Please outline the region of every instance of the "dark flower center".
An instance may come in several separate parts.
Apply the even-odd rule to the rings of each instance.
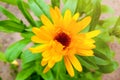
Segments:
[[[62,32],[60,33],[56,36],[55,37],[54,39],[56,40],[64,46],[65,46],[64,49],[69,46],[69,45],[71,41],[71,39],[66,33]]]

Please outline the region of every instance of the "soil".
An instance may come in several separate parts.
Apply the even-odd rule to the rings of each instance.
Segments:
[[[0,32],[0,51],[3,51],[4,52],[8,46],[14,42],[15,42],[21,39],[20,35],[17,33],[12,34],[14,33],[6,33]],[[12,69],[10,68],[8,63],[6,63],[0,62],[0,76],[2,79],[3,80],[14,80],[14,78],[15,76],[11,74],[14,74],[14,71],[10,70]],[[103,4],[106,4],[110,6],[115,10],[115,14],[113,15],[119,16],[120,14],[119,10],[120,10],[119,4],[120,6],[120,0],[103,0]],[[4,7],[6,8],[12,12],[27,24],[28,23],[24,18],[20,11],[19,11],[17,7],[13,6],[3,3],[0,2],[0,5],[6,6]],[[120,80],[120,75],[119,77],[120,73],[120,68],[115,71],[109,74],[105,74],[103,75],[103,79],[101,80]],[[120,65],[120,53],[119,55],[120,51],[120,45],[116,42],[112,43],[111,42],[110,46],[116,53],[115,58],[118,62]],[[6,19],[6,17],[0,13],[0,20],[2,20]],[[108,17],[109,16],[105,14],[105,15],[102,16],[102,18]],[[50,0],[45,0],[48,1]]]

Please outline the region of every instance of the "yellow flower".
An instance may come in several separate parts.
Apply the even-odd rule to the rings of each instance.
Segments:
[[[43,15],[41,16],[41,20],[44,25],[39,28],[34,27],[32,30],[34,34],[36,35],[31,38],[33,42],[38,43],[40,43],[40,45],[36,47],[32,48],[30,48],[30,51],[34,53],[42,53],[42,58],[43,56],[41,63],[42,66],[46,66],[43,72],[45,73],[51,69],[55,64],[63,59],[67,70],[71,77],[75,76],[74,75],[74,72],[73,67],[80,72],[82,71],[82,67],[79,61],[76,57],[75,55],[86,56],[92,56],[94,55],[92,49],[95,48],[95,44],[94,46],[95,41],[92,38],[98,35],[100,32],[99,30],[95,30],[87,33],[80,33],[80,31],[84,29],[90,23],[91,19],[91,17],[89,16],[85,18],[80,21],[78,21],[79,15],[79,13],[75,13],[77,14],[73,15],[73,17],[70,10],[66,10],[64,16],[61,15],[60,11],[56,6],[55,9],[51,8],[50,7],[50,12],[52,20],[51,22],[45,15]]]

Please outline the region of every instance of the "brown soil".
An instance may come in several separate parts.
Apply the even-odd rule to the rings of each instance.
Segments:
[[[4,52],[7,47],[14,42],[20,40],[21,38],[18,33],[13,34],[11,33],[7,34],[7,33],[0,32],[0,51],[3,51]],[[2,62],[0,62],[0,78],[1,76],[3,80],[14,80],[14,76],[12,75],[10,75],[14,73],[9,66],[8,62],[7,64]],[[119,13],[120,7],[119,8],[120,2],[120,0],[103,0],[103,4],[106,4],[110,6],[115,10],[115,14],[116,16],[120,15],[120,11]],[[120,73],[120,68],[118,69],[112,73],[103,75],[103,80],[120,80],[120,75],[119,77]],[[21,14],[21,12],[14,6],[8,5],[4,3],[1,3],[0,1],[0,5],[3,5],[4,6],[12,12],[26,23],[27,23],[27,22]],[[116,53],[115,58],[119,63],[120,65],[120,53],[119,55],[120,51],[120,46],[119,44],[115,42],[116,43],[111,43],[110,45],[113,50],[115,50]],[[0,13],[0,20],[3,20],[7,18]],[[102,16],[105,17],[106,17],[106,15]]]

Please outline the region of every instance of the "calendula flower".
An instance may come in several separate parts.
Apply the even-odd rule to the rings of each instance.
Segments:
[[[43,72],[45,73],[51,69],[55,64],[63,59],[68,73],[73,77],[74,75],[74,71],[73,66],[77,71],[81,72],[82,71],[82,67],[79,61],[76,57],[75,55],[86,56],[92,56],[94,55],[92,49],[95,48],[95,44],[94,46],[95,41],[92,38],[98,35],[100,32],[99,30],[95,30],[87,33],[80,33],[80,31],[84,29],[90,22],[91,21],[91,17],[90,16],[86,17],[80,21],[78,21],[79,15],[79,13],[76,13],[76,14],[72,16],[71,12],[69,9],[65,11],[65,13],[63,17],[60,12],[60,11],[56,6],[53,10],[53,8],[50,8],[50,13],[52,21],[50,20],[44,15],[41,16],[41,20],[43,24],[44,25],[39,28],[34,27],[32,30],[34,34],[36,35],[31,38],[33,42],[38,43],[40,43],[40,45],[36,47],[30,48],[30,51],[33,53],[42,53],[42,58],[43,56],[41,63],[42,66],[46,66]]]

